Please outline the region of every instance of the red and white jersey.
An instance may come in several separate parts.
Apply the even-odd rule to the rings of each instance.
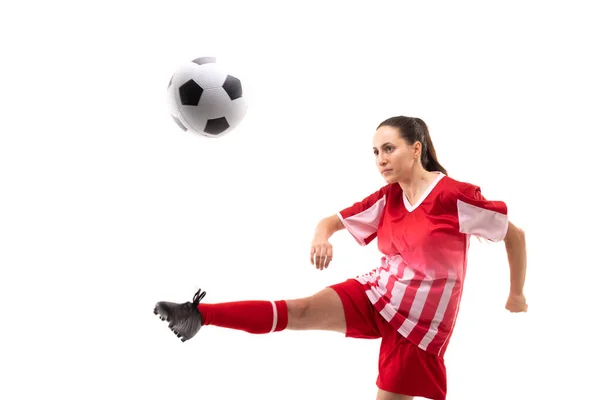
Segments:
[[[339,212],[338,216],[350,234],[362,245],[367,245],[377,236],[379,250],[384,254],[379,267],[368,273],[356,278],[364,287],[367,295],[377,310],[401,334],[423,350],[443,356],[454,327],[459,307],[466,270],[470,235],[474,235],[494,241],[504,240],[508,226],[507,207],[504,202],[485,200],[478,186],[458,181],[440,173],[414,205],[410,205],[399,184],[388,184],[359,202]]]

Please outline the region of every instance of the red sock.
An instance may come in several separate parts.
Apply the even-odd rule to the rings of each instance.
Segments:
[[[244,331],[255,334],[262,334],[280,331],[287,327],[288,320],[287,305],[285,301],[243,301],[213,304],[200,303],[197,307],[201,314],[203,320],[202,325],[212,325]]]

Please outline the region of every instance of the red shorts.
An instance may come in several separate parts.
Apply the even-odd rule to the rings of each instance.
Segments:
[[[380,347],[378,377],[375,383],[379,389],[389,392],[438,400],[444,400],[446,396],[446,370],[443,358],[425,351],[410,342],[390,326],[388,322],[377,312],[368,298],[361,283],[352,278],[344,282],[329,286],[337,292],[343,303],[346,321],[346,337],[373,339],[382,338]]]

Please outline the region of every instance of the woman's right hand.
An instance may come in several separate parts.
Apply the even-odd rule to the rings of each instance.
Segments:
[[[328,267],[332,259],[332,246],[327,239],[315,237],[311,245],[311,249],[310,254],[311,264],[316,266],[317,269],[322,270]]]

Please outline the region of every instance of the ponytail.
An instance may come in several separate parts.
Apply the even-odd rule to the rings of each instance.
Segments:
[[[422,119],[418,118],[414,118],[415,123],[419,125],[421,132],[417,132],[417,136],[421,136],[423,138],[422,143],[421,161],[424,168],[428,171],[438,171],[443,173],[447,176],[447,171],[438,161],[436,153],[428,128],[426,124]]]

